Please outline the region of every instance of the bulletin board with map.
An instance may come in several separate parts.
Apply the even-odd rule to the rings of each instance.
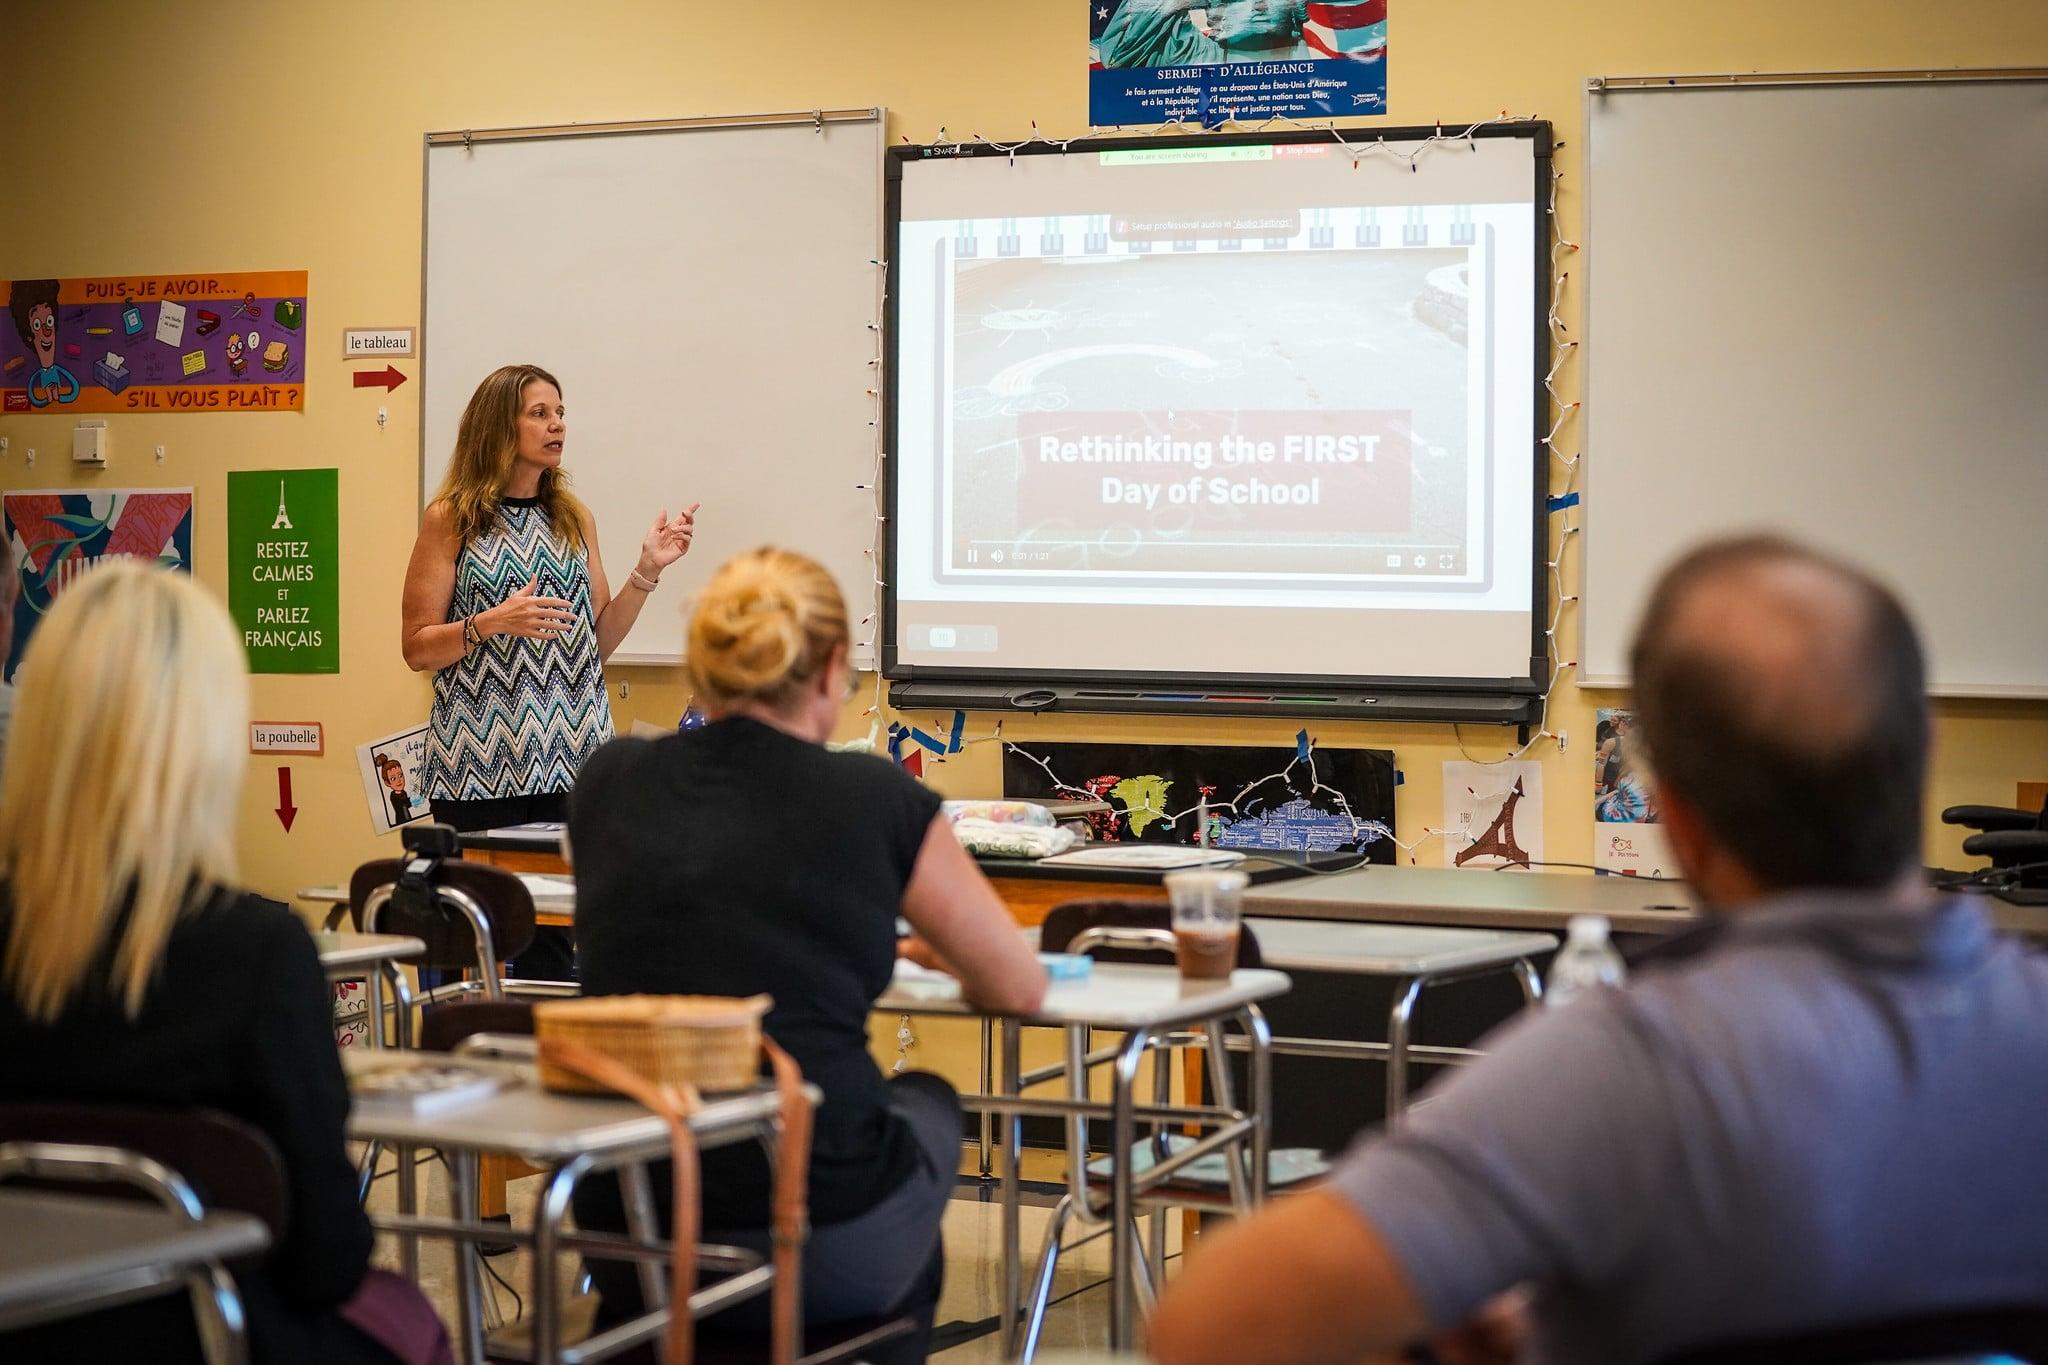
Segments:
[[[1304,730],[1293,748],[1246,746],[1162,746],[1122,743],[1005,743],[1004,794],[1011,797],[1096,798],[1112,808],[1086,817],[1096,840],[1194,844],[1197,840],[1200,810],[1205,796],[1212,845],[1242,850],[1363,851],[1368,862],[1394,863],[1394,792],[1397,780],[1392,751],[1369,749],[1325,749],[1314,745]]]

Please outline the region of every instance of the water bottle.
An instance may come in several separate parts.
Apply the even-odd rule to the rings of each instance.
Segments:
[[[1610,941],[1608,920],[1601,915],[1574,916],[1569,923],[1568,941],[1552,962],[1543,999],[1550,1006],[1562,1005],[1589,989],[1603,985],[1620,986],[1626,977],[1625,962]]]

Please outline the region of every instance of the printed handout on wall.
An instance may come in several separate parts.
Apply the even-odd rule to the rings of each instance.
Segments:
[[[1542,767],[1538,762],[1485,763],[1454,761],[1443,764],[1445,815],[1445,865],[1460,867],[1527,867],[1544,862]]]
[[[1090,123],[1095,126],[1197,122],[1212,126],[1230,117],[1241,120],[1376,115],[1386,113],[1387,0],[1088,0],[1090,47]]]
[[[6,679],[12,681],[30,637],[61,591],[105,557],[135,557],[189,573],[192,567],[193,494],[191,489],[109,490],[91,491],[59,490],[7,492],[0,499],[0,529],[11,548],[17,582],[11,619],[7,623],[13,644],[6,664]]]
[[[304,406],[307,273],[298,271],[0,280],[8,316],[0,328],[0,412],[72,412],[297,411]]]
[[[403,825],[425,819],[430,812],[424,789],[423,772],[428,742],[428,727],[423,725],[394,733],[357,746],[359,769],[373,826],[379,836]]]
[[[1677,876],[1660,823],[1651,774],[1634,735],[1633,715],[1630,711],[1604,708],[1597,711],[1594,761],[1594,866],[1628,874]]]

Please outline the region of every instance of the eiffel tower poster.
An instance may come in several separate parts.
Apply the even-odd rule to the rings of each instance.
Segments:
[[[1536,761],[1495,764],[1450,761],[1444,764],[1445,836],[1444,865],[1456,867],[1527,867],[1544,862],[1542,768]]]

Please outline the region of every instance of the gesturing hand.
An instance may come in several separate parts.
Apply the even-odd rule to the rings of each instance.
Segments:
[[[694,518],[700,504],[693,504],[674,519],[670,519],[666,508],[662,508],[641,545],[640,568],[650,577],[657,577],[661,571],[688,552],[694,533]]]
[[[571,610],[571,603],[564,599],[537,595],[537,575],[498,606],[479,615],[479,623],[490,633],[537,639],[557,638],[574,628],[578,619]]]

